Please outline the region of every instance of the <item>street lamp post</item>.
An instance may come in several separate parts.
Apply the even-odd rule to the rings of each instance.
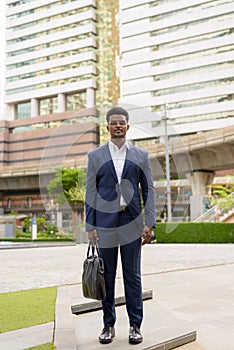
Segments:
[[[36,215],[34,214],[31,220],[31,228],[32,236],[32,240],[36,240],[37,238],[37,226]]]
[[[169,156],[168,137],[167,127],[168,113],[168,109],[166,105],[165,105],[164,109],[164,113],[162,117],[162,119],[164,122],[165,141],[165,150],[166,168],[166,177],[167,191],[166,189],[167,195],[167,221],[170,222],[172,221],[171,202],[171,196],[170,177],[170,167]]]
[[[58,209],[58,203],[55,202],[54,199],[49,199],[51,200],[47,203],[46,208],[46,212],[47,210],[50,214],[50,220],[53,225],[57,224],[56,223],[56,216]]]

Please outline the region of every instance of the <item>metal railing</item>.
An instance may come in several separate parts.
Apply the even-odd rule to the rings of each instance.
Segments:
[[[201,215],[201,216],[194,220],[194,222],[220,222],[225,221],[226,218],[234,213],[234,208],[221,209],[218,205],[215,205],[206,212]],[[228,197],[234,196],[233,195],[233,193],[231,193]]]
[[[200,216],[193,221],[194,222],[215,222],[217,218],[218,207],[215,204],[214,206],[209,209],[209,210],[205,212]]]

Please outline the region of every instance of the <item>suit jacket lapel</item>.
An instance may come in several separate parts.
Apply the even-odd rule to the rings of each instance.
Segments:
[[[123,170],[121,178],[123,178],[121,179],[125,178],[127,172],[129,167],[130,163],[131,154],[133,150],[133,148],[130,144],[129,146],[129,149],[127,151],[125,161]]]
[[[114,166],[111,156],[109,149],[108,142],[103,149],[104,157],[105,162],[109,168],[114,178],[116,183],[118,182],[118,180]]]

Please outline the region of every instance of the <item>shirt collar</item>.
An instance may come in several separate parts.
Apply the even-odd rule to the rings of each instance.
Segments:
[[[120,151],[126,149],[126,150],[128,149],[129,151],[130,146],[128,141],[125,141],[125,142],[121,148],[119,149],[110,139],[109,142],[109,148],[114,151]]]

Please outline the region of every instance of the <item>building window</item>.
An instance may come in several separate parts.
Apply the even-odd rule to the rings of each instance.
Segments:
[[[58,112],[58,98],[56,97],[51,97],[51,98],[40,100],[40,115],[45,115],[52,114]]]
[[[79,92],[81,93],[67,95],[67,110],[69,111],[73,110],[77,110],[85,108],[86,104],[86,93],[84,92]]]
[[[31,103],[29,102],[24,102],[26,103],[21,103],[17,105],[17,119],[21,119],[30,118],[31,116]]]

